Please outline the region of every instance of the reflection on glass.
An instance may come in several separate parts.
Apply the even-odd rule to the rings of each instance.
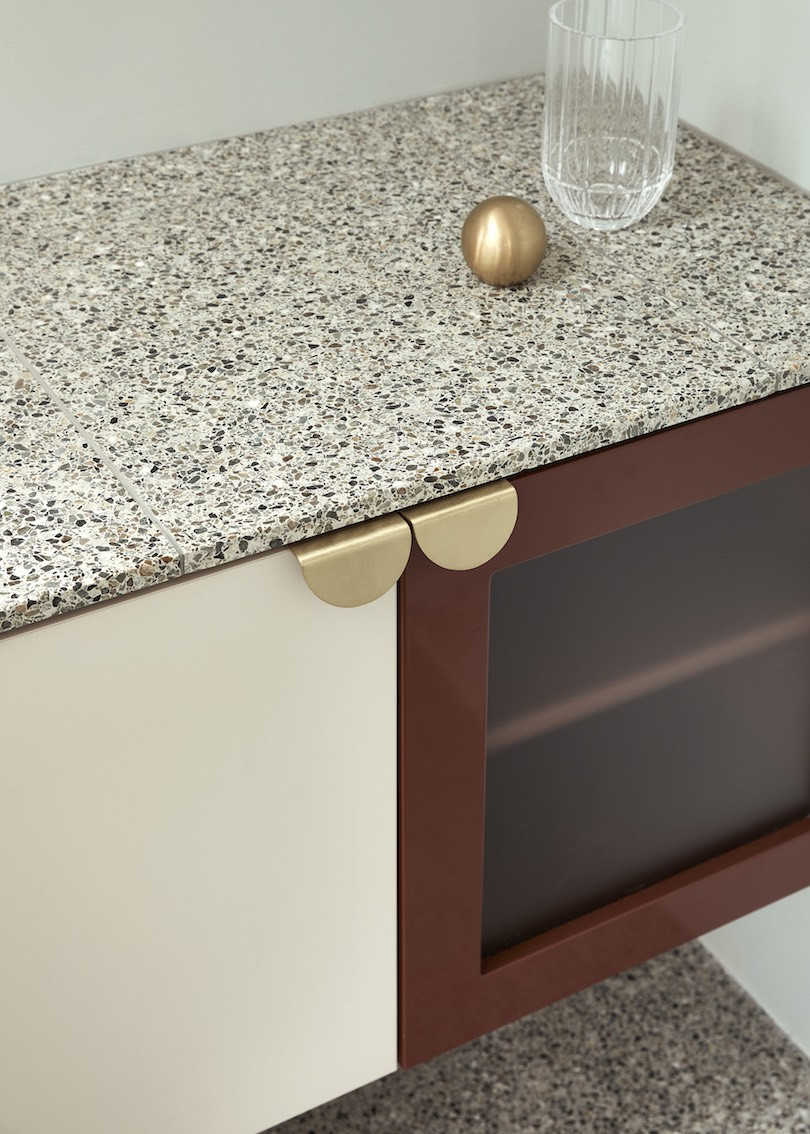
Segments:
[[[810,813],[810,471],[806,468],[498,572],[492,581],[482,948],[489,955]]]

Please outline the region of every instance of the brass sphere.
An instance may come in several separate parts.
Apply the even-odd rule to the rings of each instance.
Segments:
[[[546,250],[547,238],[545,224],[536,209],[529,202],[514,196],[503,195],[489,198],[474,207],[464,222],[461,237],[463,255],[471,270],[486,283],[501,286],[507,286],[522,282],[531,276],[541,261]]]

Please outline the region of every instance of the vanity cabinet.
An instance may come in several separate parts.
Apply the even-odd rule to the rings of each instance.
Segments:
[[[280,552],[212,571],[4,637],[0,644],[3,733],[0,773],[0,1127],[4,1134],[225,1134],[253,1134],[394,1070],[396,1066],[396,858],[395,835],[396,592],[350,612],[323,605],[310,593],[290,552]]]
[[[810,386],[509,479],[519,496],[518,522],[506,546],[490,561],[463,573],[444,570],[415,548],[403,580],[400,607],[401,1063],[417,1063],[810,885]]]
[[[108,1134],[254,1134],[397,1069],[407,1067],[810,884],[810,719],[805,692],[810,675],[810,386],[802,388],[511,478],[520,504],[515,532],[492,560],[467,571],[436,566],[419,547],[419,527],[399,589],[351,610],[329,606],[311,594],[290,551],[258,556],[22,631],[0,640],[5,735],[0,772],[0,1130],[5,1134]]]

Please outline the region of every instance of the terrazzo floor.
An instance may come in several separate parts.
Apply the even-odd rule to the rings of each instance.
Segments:
[[[272,1129],[274,1134],[586,1134],[810,1134],[810,1063],[698,943],[671,952],[421,1066],[390,1076]]]

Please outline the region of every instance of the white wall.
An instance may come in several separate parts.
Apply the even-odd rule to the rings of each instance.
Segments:
[[[675,0],[687,16],[685,67],[681,115],[687,121],[772,168],[810,192],[810,2],[804,0]]]
[[[805,890],[707,935],[703,941],[731,974],[810,1057],[810,891]]]
[[[0,153],[0,182],[324,116],[477,83],[543,70],[546,0],[65,0],[6,0],[0,7],[0,104],[3,108]]]

